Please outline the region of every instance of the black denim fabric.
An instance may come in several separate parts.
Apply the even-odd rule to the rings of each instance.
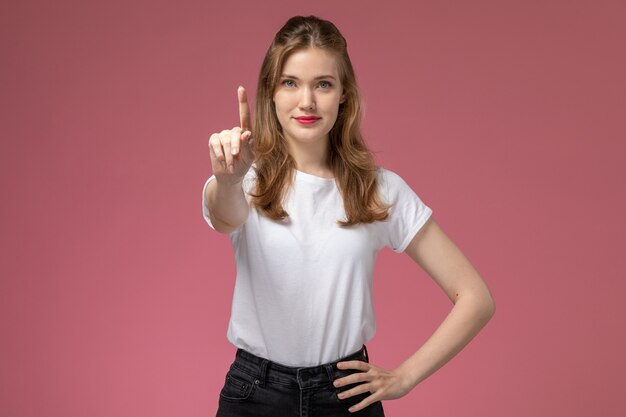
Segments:
[[[341,400],[336,396],[340,392],[351,388],[357,385],[335,388],[333,384],[334,380],[359,371],[355,370],[339,370],[336,366],[337,362],[349,360],[361,360],[369,363],[367,350],[364,345],[361,350],[337,361],[318,366],[297,368],[284,366],[254,355],[242,349],[237,350],[236,357],[227,374],[224,386],[220,393],[219,406],[216,417],[337,417],[341,416],[370,417],[385,417],[381,401],[372,404],[356,413],[350,413],[347,408],[356,404],[369,395],[369,392]]]

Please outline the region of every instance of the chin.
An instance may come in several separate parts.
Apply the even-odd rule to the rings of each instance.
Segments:
[[[294,140],[295,141],[299,143],[311,144],[319,142],[324,141],[327,136],[320,136],[322,137],[315,135],[317,136],[292,136]]]
[[[300,143],[315,143],[323,140],[328,137],[328,133],[321,133],[321,135],[319,131],[312,131],[308,132],[304,132],[304,134],[301,132],[285,132],[286,134],[285,136],[292,139],[294,141]]]

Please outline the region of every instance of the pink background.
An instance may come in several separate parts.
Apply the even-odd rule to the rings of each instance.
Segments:
[[[334,21],[346,36],[365,100],[365,135],[380,164],[399,173],[433,209],[437,220],[483,275],[496,299],[497,311],[491,322],[458,356],[400,400],[385,402],[388,416],[481,417],[552,416],[623,416],[626,412],[624,385],[626,341],[622,302],[626,289],[626,199],[624,191],[626,152],[626,4],[622,1],[417,1],[369,3],[359,1],[275,2],[127,0],[105,1],[4,1],[0,14],[0,159],[2,204],[0,210],[0,415],[13,417],[214,416],[224,376],[235,352],[225,337],[234,279],[232,249],[227,238],[210,230],[201,216],[201,188],[210,172],[207,144],[209,133],[237,125],[236,86],[243,83],[253,93],[260,62],[275,32],[293,14],[315,14]],[[383,251],[374,280],[379,333],[369,345],[374,364],[389,368],[397,366],[430,336],[453,305],[427,275],[406,256]]]

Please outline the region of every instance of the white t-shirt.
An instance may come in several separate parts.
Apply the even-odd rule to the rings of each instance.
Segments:
[[[286,223],[275,222],[251,208],[247,222],[229,234],[235,255],[237,273],[227,338],[232,344],[256,355],[287,366],[314,366],[334,361],[358,350],[375,334],[375,317],[372,300],[372,280],[377,252],[385,246],[402,253],[433,212],[398,175],[386,169],[378,168],[379,185],[383,199],[392,205],[389,220],[342,228],[336,222],[345,219],[345,211],[339,189],[333,179],[328,179],[297,171],[291,188],[283,205],[289,216]],[[253,166],[244,179],[242,187],[249,202],[249,192],[254,192],[256,175]],[[202,190],[203,215],[208,225],[212,226]],[[211,176],[204,187],[215,177]]]

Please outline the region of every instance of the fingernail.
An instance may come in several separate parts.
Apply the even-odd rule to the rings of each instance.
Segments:
[[[231,164],[228,168],[228,169],[230,173],[234,173],[234,166],[232,165]]]
[[[344,393],[340,393],[339,395],[338,393],[338,397],[341,399],[342,399],[346,396],[345,395]]]
[[[232,154],[234,155],[238,153],[239,149],[237,147],[233,147],[232,150]]]
[[[340,385],[339,381],[336,381],[332,384],[336,387],[339,387]]]

